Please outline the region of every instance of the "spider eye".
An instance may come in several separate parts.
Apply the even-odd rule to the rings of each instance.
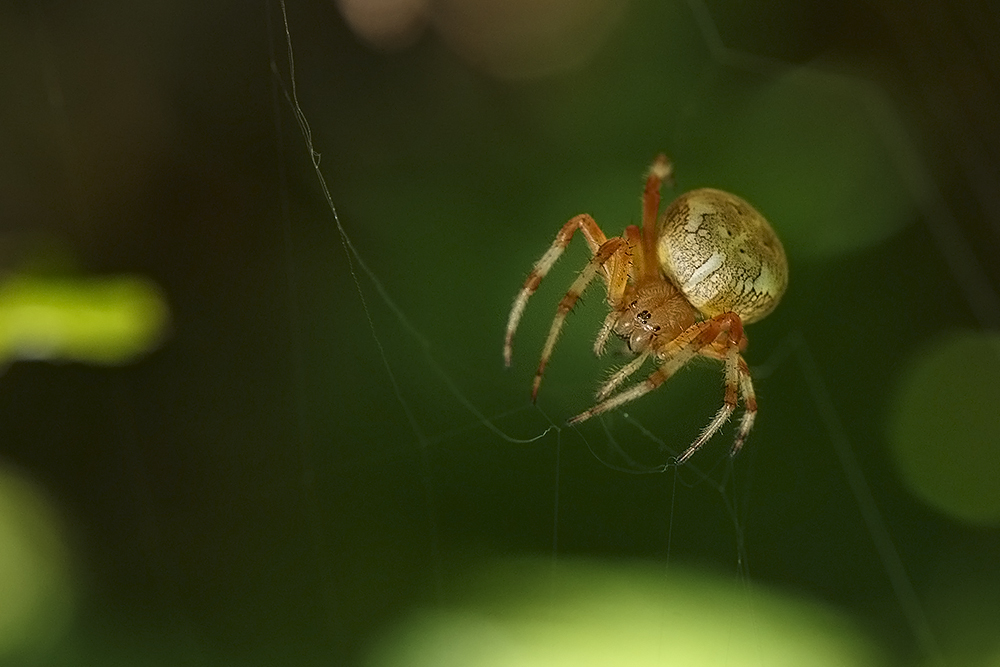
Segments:
[[[636,317],[644,322],[648,321],[651,316],[650,310],[644,310],[638,314]]]

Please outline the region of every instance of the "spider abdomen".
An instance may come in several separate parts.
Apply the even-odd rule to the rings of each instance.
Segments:
[[[765,218],[741,197],[719,190],[704,188],[686,193],[675,200],[661,215],[657,225],[657,254],[662,269],[684,294],[690,303],[706,316],[713,317],[728,312],[736,313],[744,323],[751,323],[764,317],[774,309],[786,289],[788,278],[787,260],[781,242]]]

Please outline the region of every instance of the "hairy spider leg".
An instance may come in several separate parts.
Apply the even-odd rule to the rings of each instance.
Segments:
[[[706,443],[729,419],[737,406],[737,393],[738,379],[737,360],[739,356],[738,348],[729,344],[729,349],[724,358],[725,368],[724,372],[725,384],[724,403],[710,422],[702,431],[698,438],[680,455],[675,460],[675,464],[679,465],[683,463]]]
[[[739,396],[742,396],[745,410],[730,454],[735,455],[741,447],[753,423],[757,408],[748,366],[740,353],[747,346],[747,340],[743,332],[742,322],[735,313],[723,313],[709,321],[718,323],[719,332],[715,339],[699,351],[701,355],[724,361],[724,402],[715,416],[698,437],[682,454],[675,459],[675,464],[682,464],[713,436],[729,419],[737,406]]]
[[[601,269],[605,269],[606,273],[614,276],[621,270],[620,266],[627,261],[627,240],[622,237],[615,237],[605,242],[597,251],[572,284],[557,306],[557,310],[544,345],[532,388],[532,402],[536,399],[544,371],[551,355],[566,317],[586,288]],[[621,295],[612,295],[610,288],[613,282],[609,277],[609,301],[616,299],[620,300]],[[615,266],[607,270],[604,265],[613,258]],[[624,293],[624,281],[621,288]]]
[[[742,447],[746,438],[753,426],[757,411],[757,402],[749,369],[742,355],[739,359],[740,385],[745,409],[731,451],[731,455],[735,456]]]
[[[661,196],[660,192],[663,181],[672,182],[672,165],[666,156],[661,153],[655,159],[648,172],[643,198],[642,247],[643,266],[639,281],[655,280],[659,279],[659,264],[656,251],[656,222],[659,210]]]
[[[652,351],[648,349],[638,355],[630,362],[615,371],[599,389],[596,395],[596,400],[601,401],[608,397],[618,386],[632,375],[642,366],[652,353]]]
[[[659,211],[662,184],[665,180],[672,185],[672,164],[662,152],[655,159],[648,172],[643,197],[643,205],[642,232],[634,225],[627,226],[624,235],[628,242],[631,256],[629,276],[636,285],[645,282],[662,280],[656,250],[656,221]],[[597,356],[602,355],[615,323],[621,314],[624,305],[619,298],[613,301],[609,293],[609,302],[613,307],[606,317],[594,343],[594,351]],[[597,395],[607,396],[614,387],[626,378],[640,366],[641,362],[634,367],[630,364],[623,368],[633,368],[610,386],[604,385]],[[613,377],[619,377],[617,372]]]
[[[551,246],[534,265],[524,284],[516,297],[509,316],[503,349],[505,365],[510,367],[512,356],[512,341],[526,306],[528,300],[535,292],[543,279],[568,246],[575,232],[581,230],[593,256],[608,238],[589,214],[580,214],[567,221],[557,234]],[[607,278],[607,270],[602,267],[602,275]]]
[[[698,339],[712,326],[712,320],[706,320],[691,326],[674,339],[666,342],[663,348],[654,352],[660,359],[660,365],[644,381],[599,402],[587,410],[571,418],[567,423],[572,424],[579,423],[599,414],[609,411],[638,398],[654,390],[699,353],[699,349],[710,342],[699,343]]]
[[[598,356],[602,356],[607,341],[613,329],[614,325],[624,308],[624,299],[629,277],[635,282],[642,271],[643,261],[639,228],[633,224],[625,228],[624,237],[626,239],[628,260],[624,262],[617,262],[608,286],[608,303],[612,306],[607,315],[595,340],[594,347],[594,353]]]

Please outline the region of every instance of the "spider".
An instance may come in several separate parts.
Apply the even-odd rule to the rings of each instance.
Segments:
[[[755,421],[757,403],[749,369],[742,355],[748,344],[743,325],[762,319],[775,308],[787,286],[788,270],[783,246],[766,219],[742,198],[716,189],[702,188],[681,195],[659,215],[661,184],[672,181],[673,167],[665,155],[659,154],[648,171],[643,198],[642,229],[630,224],[621,236],[608,238],[589,214],[576,215],[562,226],[550,247],[535,264],[514,301],[509,316],[503,349],[505,364],[510,367],[513,338],[528,301],[579,230],[590,248],[591,258],[559,303],[540,357],[532,388],[532,402],[537,397],[542,377],[568,313],[596,275],[604,280],[610,309],[595,339],[594,351],[599,357],[612,333],[623,339],[636,357],[612,373],[596,393],[596,404],[568,421],[573,425],[614,409],[655,390],[693,358],[700,355],[723,362],[725,386],[723,405],[693,443],[674,460],[678,465],[686,461],[730,418],[741,398],[745,408],[730,454],[738,453]],[[614,393],[651,358],[657,366],[643,381]]]

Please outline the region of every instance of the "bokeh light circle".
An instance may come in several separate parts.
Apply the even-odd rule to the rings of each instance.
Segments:
[[[44,493],[32,482],[8,468],[0,467],[0,661],[18,659],[39,651],[45,651],[66,626],[70,615],[72,592],[68,550],[65,543],[63,527],[57,513]]]
[[[447,605],[418,610],[375,640],[365,667],[435,666],[492,667],[527,667],[628,665],[634,667],[673,665],[767,665],[771,667],[868,667],[885,664],[884,656],[850,620],[830,607],[738,581],[677,567],[640,563],[527,559],[487,563],[459,579]]]
[[[718,137],[705,143],[716,143],[719,159],[711,183],[747,197],[776,227],[788,251],[796,257],[822,260],[867,249],[883,242],[914,219],[914,204],[901,169],[905,158],[895,152],[889,139],[895,126],[891,105],[880,89],[853,77],[826,74],[820,69],[801,68],[776,79],[744,103],[734,102],[730,125],[719,125]]]
[[[896,390],[889,428],[889,441],[899,473],[913,493],[938,510],[965,522],[980,525],[1000,525],[1000,418],[996,415],[1000,401],[1000,334],[983,332],[963,332],[949,336],[926,349],[908,365]]]

